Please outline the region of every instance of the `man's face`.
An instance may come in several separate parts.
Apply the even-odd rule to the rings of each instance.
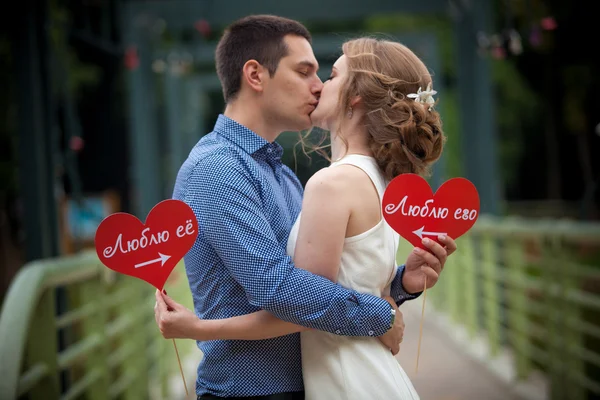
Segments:
[[[288,55],[281,59],[274,76],[265,82],[263,97],[263,104],[269,123],[283,131],[299,131],[312,127],[310,115],[317,105],[323,83],[317,75],[318,65],[311,46],[305,38],[293,35],[287,35],[284,40],[288,47]]]

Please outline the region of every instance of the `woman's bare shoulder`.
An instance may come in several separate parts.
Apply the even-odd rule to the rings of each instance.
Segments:
[[[370,179],[366,173],[359,168],[352,165],[345,164],[332,167],[324,168],[316,172],[307,182],[305,191],[309,193],[339,194],[343,194],[351,192],[364,185],[371,185]]]

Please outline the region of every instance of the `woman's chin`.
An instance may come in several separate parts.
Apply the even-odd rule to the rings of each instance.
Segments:
[[[322,130],[323,126],[323,119],[313,113],[310,117],[311,119],[311,123],[313,127],[321,128]]]

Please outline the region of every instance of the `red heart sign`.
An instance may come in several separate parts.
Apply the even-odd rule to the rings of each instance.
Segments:
[[[118,213],[112,214],[103,220],[96,231],[95,240],[96,251],[102,263],[109,268],[120,273],[136,277],[145,281],[162,290],[165,283],[174,268],[192,246],[198,234],[198,227],[195,215],[190,207],[182,201],[169,199],[158,203],[148,214],[145,225],[136,217],[127,213]]]
[[[384,193],[382,204],[384,219],[399,234],[415,246],[426,249],[421,240],[427,237],[437,241],[438,235],[443,234],[455,239],[467,232],[474,224],[479,214],[480,202],[476,187],[468,180],[464,178],[453,178],[441,185],[434,195],[431,188],[425,179],[415,174],[402,174],[392,180]]]

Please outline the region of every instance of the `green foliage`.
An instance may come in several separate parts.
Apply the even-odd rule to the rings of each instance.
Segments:
[[[78,57],[76,52],[68,43],[68,34],[72,18],[67,10],[55,4],[51,9],[50,16],[52,23],[49,29],[51,49],[54,55],[55,67],[53,73],[55,74],[54,85],[55,94],[62,92],[65,88],[73,94],[77,94],[79,88],[86,85],[97,85],[100,79],[101,69],[95,65],[82,62]]]
[[[440,111],[442,115],[443,130],[447,140],[445,145],[444,154],[445,159],[444,162],[446,178],[463,176],[461,149],[462,144],[460,138],[460,134],[458,112],[458,97],[455,89],[451,88],[447,88],[442,100],[440,98]]]
[[[500,60],[492,62],[492,70],[496,100],[496,121],[498,125],[500,170],[504,184],[510,186],[516,179],[518,173],[519,161],[523,156],[524,144],[524,138],[533,131],[532,127],[539,121],[541,108],[539,97],[520,73],[511,60]]]

